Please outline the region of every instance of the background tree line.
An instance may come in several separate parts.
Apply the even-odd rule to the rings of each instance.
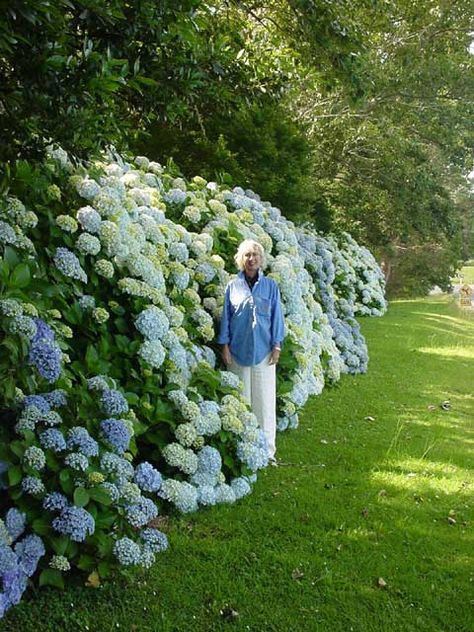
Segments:
[[[472,193],[465,175],[472,170],[473,58],[469,51],[474,27],[469,5],[459,0],[380,1],[272,0],[266,3],[234,0],[102,0],[0,0],[0,116],[2,189],[14,191],[19,165],[39,160],[49,142],[58,143],[81,161],[107,144],[144,154],[158,161],[174,160],[187,177],[196,174],[253,189],[280,207],[287,216],[310,222],[319,230],[348,230],[382,259],[392,295],[426,291],[434,283],[445,285],[460,259],[472,256]]]

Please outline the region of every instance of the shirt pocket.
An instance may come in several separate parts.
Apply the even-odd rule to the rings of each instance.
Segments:
[[[269,299],[261,298],[262,297],[257,297],[255,298],[256,306],[257,315],[265,317],[270,317],[270,311],[271,303]]]

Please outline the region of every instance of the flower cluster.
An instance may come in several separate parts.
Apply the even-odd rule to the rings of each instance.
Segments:
[[[383,276],[371,253],[346,234],[324,236],[288,221],[280,211],[253,192],[237,187],[231,190],[198,177],[186,182],[143,156],[129,162],[114,154],[94,163],[88,174],[83,166],[74,168],[61,149],[50,149],[48,167],[58,177],[46,191],[56,215],[54,228],[38,240],[37,216],[12,196],[0,200],[0,252],[16,253],[5,258],[5,266],[16,265],[14,277],[25,292],[7,284],[0,305],[0,326],[13,357],[7,367],[4,408],[12,411],[10,423],[1,426],[4,448],[0,465],[0,487],[33,516],[32,524],[51,533],[43,538],[48,551],[48,572],[59,574],[107,549],[120,565],[149,567],[167,545],[166,536],[150,526],[160,508],[171,504],[181,512],[192,512],[203,506],[234,502],[250,493],[257,471],[269,462],[265,436],[241,393],[241,382],[229,371],[219,370],[215,340],[225,289],[234,272],[233,258],[236,241],[251,238],[263,244],[267,262],[266,273],[279,284],[286,328],[279,373],[285,387],[278,397],[278,429],[296,428],[299,411],[308,400],[345,373],[358,373],[367,369],[368,353],[356,316],[383,314],[386,308]],[[13,568],[20,553],[9,542],[22,533],[22,518],[12,514],[0,527],[5,543],[0,556],[0,570]],[[71,540],[67,558],[57,550],[57,540]],[[28,284],[34,280],[42,290],[29,292]],[[44,382],[62,387],[47,392]],[[77,205],[70,184],[83,201]],[[29,294],[32,304],[17,298]],[[60,174],[69,182],[62,190]]]
[[[45,548],[41,539],[36,535],[28,535],[19,540],[24,531],[25,525],[25,515],[13,508],[6,513],[5,520],[0,520],[0,619],[9,608],[19,602],[27,586],[28,578],[32,576],[36,570],[39,561],[45,553]]]

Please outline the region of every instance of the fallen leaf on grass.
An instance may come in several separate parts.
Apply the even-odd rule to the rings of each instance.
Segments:
[[[292,572],[292,579],[294,580],[298,580],[303,578],[304,576],[304,572],[299,568],[295,568]]]
[[[382,589],[387,587],[387,582],[381,577],[379,577],[376,582],[377,587],[378,587]]]
[[[368,517],[369,511],[367,508],[365,508],[361,511],[361,515],[365,518]]]
[[[328,444],[328,441],[325,439],[321,439],[320,442],[322,444]]]
[[[387,491],[384,489],[383,489],[379,491],[378,494],[379,497],[383,497],[387,496]]]
[[[375,418],[372,416],[366,416],[365,415],[364,420],[369,421],[375,421]]]
[[[96,572],[98,571],[94,571],[89,574],[89,575],[85,583],[85,585],[89,587],[98,588],[101,584],[99,574]]]
[[[170,526],[170,520],[169,516],[160,516],[151,520],[147,525],[149,527],[158,529],[162,531],[166,531]]]
[[[437,407],[434,405],[429,405],[428,408],[429,411],[433,411],[436,410]]]
[[[229,606],[225,606],[220,610],[220,614],[222,618],[226,621],[231,621],[236,619],[239,615],[239,614],[236,610]]]

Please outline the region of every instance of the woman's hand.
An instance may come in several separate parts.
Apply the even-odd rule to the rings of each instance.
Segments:
[[[269,365],[274,365],[278,364],[280,355],[280,348],[274,347],[272,350],[269,362]]]
[[[224,363],[226,366],[230,366],[232,362],[232,359],[229,346],[228,344],[224,344],[222,350],[222,359]]]

